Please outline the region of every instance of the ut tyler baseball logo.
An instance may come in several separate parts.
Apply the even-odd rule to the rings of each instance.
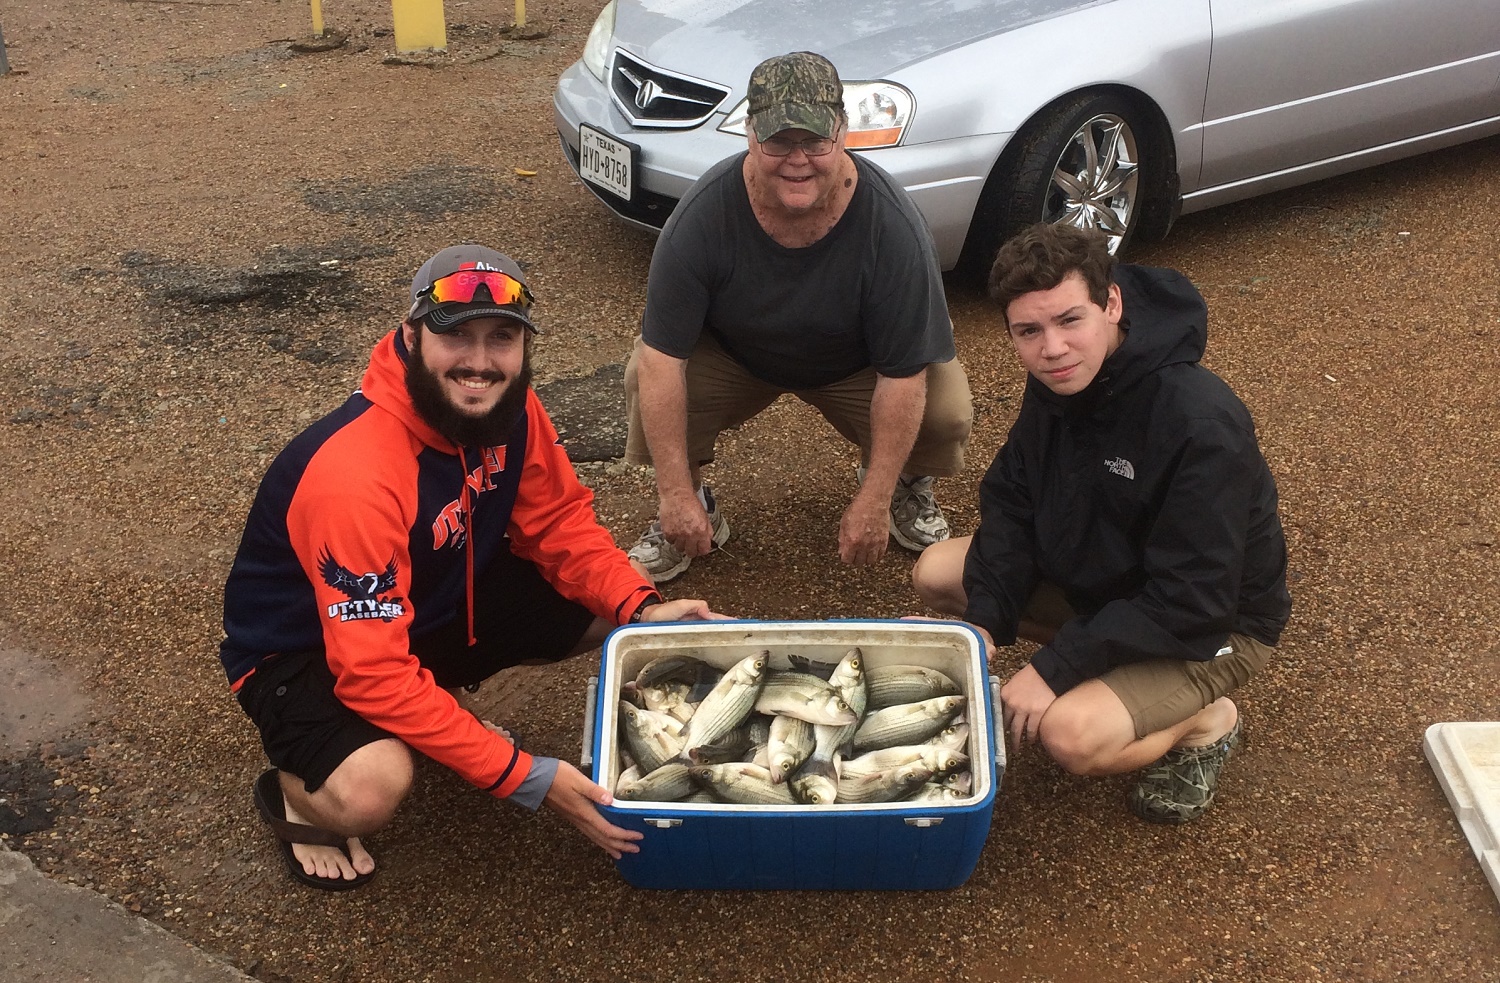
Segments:
[[[394,555],[382,573],[370,572],[358,576],[335,560],[326,546],[320,558],[320,571],[326,584],[344,593],[350,600],[329,605],[326,614],[343,622],[358,620],[380,619],[388,622],[404,614],[403,598],[383,598],[378,595],[395,588],[397,580]]]

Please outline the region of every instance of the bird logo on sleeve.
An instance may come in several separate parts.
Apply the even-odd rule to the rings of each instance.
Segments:
[[[394,555],[381,573],[369,572],[358,576],[334,559],[326,545],[320,558],[320,571],[326,584],[345,594],[350,600],[328,605],[327,616],[342,621],[380,619],[388,622],[404,615],[404,609],[401,598],[383,598],[378,596],[395,588],[397,582],[396,567]]]

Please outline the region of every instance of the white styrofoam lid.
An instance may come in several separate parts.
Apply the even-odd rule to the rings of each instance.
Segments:
[[[1424,751],[1493,890],[1500,898],[1500,722],[1453,722],[1434,724],[1427,729],[1424,741]]]

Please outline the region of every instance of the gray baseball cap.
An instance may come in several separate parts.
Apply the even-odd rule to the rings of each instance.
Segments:
[[[462,244],[445,248],[427,260],[417,272],[410,287],[411,307],[407,316],[409,322],[423,321],[431,332],[444,333],[471,319],[481,317],[506,317],[519,321],[532,331],[540,333],[528,315],[533,299],[519,265],[508,256],[478,244]],[[441,300],[437,297],[452,293],[455,299]],[[455,277],[454,281],[439,286],[439,281]]]
[[[825,138],[832,138],[837,129],[843,109],[843,88],[837,70],[829,60],[813,52],[794,52],[766,59],[752,71],[747,91],[748,111],[757,139],[764,141],[787,129],[803,129]]]

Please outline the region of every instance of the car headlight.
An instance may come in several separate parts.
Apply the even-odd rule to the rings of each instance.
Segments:
[[[894,146],[899,143],[913,115],[914,97],[905,87],[886,81],[846,82],[844,86],[844,105],[848,120],[847,146],[852,149],[872,149]],[[748,100],[741,100],[717,129],[727,133],[745,136],[748,114]]]
[[[616,0],[609,0],[593,24],[587,37],[582,57],[583,64],[599,81],[604,81],[609,44],[614,32],[616,8]]]

